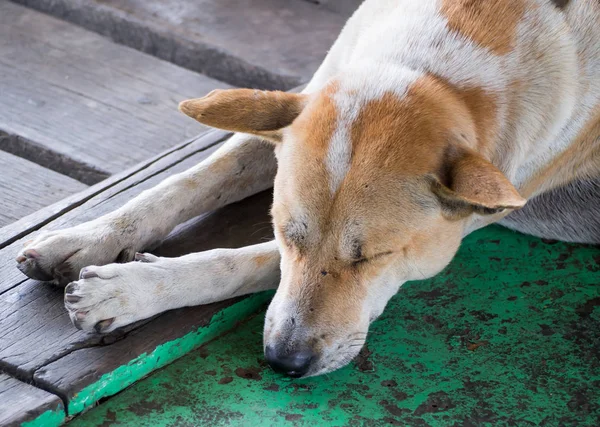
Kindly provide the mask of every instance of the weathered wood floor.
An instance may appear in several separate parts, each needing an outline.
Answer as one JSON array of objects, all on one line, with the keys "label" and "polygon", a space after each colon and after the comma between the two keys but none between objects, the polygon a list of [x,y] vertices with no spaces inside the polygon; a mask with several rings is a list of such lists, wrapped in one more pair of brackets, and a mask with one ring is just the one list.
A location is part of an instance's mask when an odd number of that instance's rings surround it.
[{"label": "weathered wood floor", "polygon": [[21,381],[19,381],[5,374],[0,373],[0,395],[2,399],[0,405],[0,426],[18,424],[22,421],[29,419],[35,419],[48,411],[53,412],[60,412],[63,408],[63,403],[59,397]]},{"label": "weathered wood floor", "polygon": [[7,135],[1,142],[0,148],[39,163],[87,184],[93,184],[141,161],[201,132],[204,128],[185,117],[177,111],[177,103],[184,99],[205,94],[215,88],[228,87],[225,83],[209,78],[112,42],[96,34],[73,25],[9,2],[0,2],[0,120],[0,130]]},{"label": "weathered wood floor", "polygon": [[58,201],[69,195],[85,189],[86,185],[76,180],[9,153],[0,151],[0,169],[2,176],[0,183],[0,227],[13,222],[32,212]]},{"label": "weathered wood floor", "polygon": [[[63,228],[90,220],[111,210],[170,175],[186,169],[210,155],[228,135],[209,130],[180,114],[175,106],[181,100],[202,95],[217,87],[244,86],[286,89],[306,80],[318,65],[352,8],[327,9],[303,0],[253,0],[250,5],[212,0],[164,2],[77,0],[26,0],[0,3],[0,426],[17,425],[34,420],[34,425],[51,426],[59,424],[233,326],[235,322],[260,308],[265,296],[170,312],[106,336],[84,333],[73,328],[64,309],[62,289],[24,277],[16,268],[15,255],[22,244],[41,230]],[[262,241],[272,234],[267,210],[272,196],[267,192],[178,227],[156,252],[170,256],[218,247],[236,247]]]},{"label": "weathered wood floor", "polygon": [[[265,89],[290,89],[306,81],[315,71],[348,17],[362,0],[341,0],[346,5],[329,9],[317,6],[318,0],[205,0],[195,1],[168,0],[156,1],[134,0],[12,0],[57,16],[107,36],[116,41],[185,67],[237,86],[259,87]],[[332,5],[340,0],[329,1]]]}]

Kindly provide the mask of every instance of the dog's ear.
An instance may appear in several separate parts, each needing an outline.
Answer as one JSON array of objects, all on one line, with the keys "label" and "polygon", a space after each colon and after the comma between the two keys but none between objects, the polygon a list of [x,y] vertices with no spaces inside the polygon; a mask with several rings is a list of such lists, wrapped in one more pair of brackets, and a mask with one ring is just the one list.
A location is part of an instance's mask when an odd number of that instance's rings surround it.
[{"label": "dog's ear", "polygon": [[290,125],[301,112],[306,104],[307,95],[277,91],[264,91],[249,89],[232,89],[230,90],[214,90],[205,97],[183,101],[179,105],[180,111],[202,123],[209,126],[226,130],[257,135],[275,142],[282,141],[282,129]]},{"label": "dog's ear", "polygon": [[482,214],[492,214],[501,212],[507,209],[517,209],[525,205],[526,201],[501,171],[477,153],[467,148],[456,146],[451,146],[446,153],[442,169],[435,175],[430,176],[433,190],[441,202],[446,212],[454,216],[460,216],[474,212]]}]

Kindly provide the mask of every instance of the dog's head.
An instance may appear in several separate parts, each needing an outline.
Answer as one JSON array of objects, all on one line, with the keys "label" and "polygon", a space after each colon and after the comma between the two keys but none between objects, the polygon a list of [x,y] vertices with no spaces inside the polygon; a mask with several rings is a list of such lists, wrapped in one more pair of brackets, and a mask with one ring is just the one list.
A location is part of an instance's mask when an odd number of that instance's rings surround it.
[{"label": "dog's head", "polygon": [[450,87],[431,76],[396,83],[394,90],[380,91],[367,80],[352,83],[338,79],[332,81],[317,93],[309,95],[241,89],[211,92],[207,97],[183,102],[180,109],[201,122],[219,128],[258,135],[274,142],[278,164],[272,213],[275,234],[281,253],[281,283],[266,315],[264,339],[266,357],[273,366],[293,376],[312,376],[337,369],[355,357],[364,343],[370,323],[382,313],[386,304],[404,282],[431,277],[444,268],[455,255],[470,217],[521,207],[525,201],[501,172],[477,152],[478,142],[476,123],[461,96]]}]

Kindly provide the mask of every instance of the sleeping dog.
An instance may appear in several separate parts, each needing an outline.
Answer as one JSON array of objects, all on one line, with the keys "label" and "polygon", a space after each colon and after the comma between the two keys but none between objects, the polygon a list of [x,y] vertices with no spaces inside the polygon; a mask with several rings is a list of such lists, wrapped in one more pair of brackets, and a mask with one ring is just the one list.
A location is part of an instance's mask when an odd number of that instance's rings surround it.
[{"label": "sleeping dog", "polygon": [[[65,305],[76,328],[104,333],[171,308],[208,303],[268,289],[278,288],[266,314],[264,333],[265,358],[276,370],[298,378],[326,373],[347,364],[360,351],[370,325],[405,281],[429,278],[439,272],[452,260],[464,236],[493,222],[537,236],[574,242],[600,243],[600,3],[596,0],[366,0],[351,18],[302,94],[241,89],[214,91],[205,97],[182,102],[179,110],[204,124],[236,132],[217,152],[196,167],[170,178],[108,215],[69,229],[42,233],[17,256],[18,267],[29,277],[66,284]],[[179,223],[274,186],[272,213],[275,241],[237,249],[219,249],[170,259],[139,252],[164,238]],[[136,262],[111,264],[118,258]]]}]

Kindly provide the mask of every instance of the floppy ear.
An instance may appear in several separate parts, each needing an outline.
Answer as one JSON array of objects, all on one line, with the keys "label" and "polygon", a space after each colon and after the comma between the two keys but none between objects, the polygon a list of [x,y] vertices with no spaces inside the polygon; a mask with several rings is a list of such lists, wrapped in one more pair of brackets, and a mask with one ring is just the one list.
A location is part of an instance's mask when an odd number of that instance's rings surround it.
[{"label": "floppy ear", "polygon": [[444,166],[439,175],[434,177],[432,188],[446,210],[452,215],[462,215],[474,212],[485,214],[499,213],[507,209],[517,209],[525,205],[526,201],[501,171],[477,153],[467,148],[452,146],[447,152]]},{"label": "floppy ear", "polygon": [[307,95],[277,91],[264,91],[249,89],[232,89],[230,90],[214,90],[205,97],[183,101],[179,105],[180,111],[202,123],[209,126],[226,130],[257,135],[276,142],[281,141],[282,136],[281,130],[290,125],[301,112],[306,103]]}]

